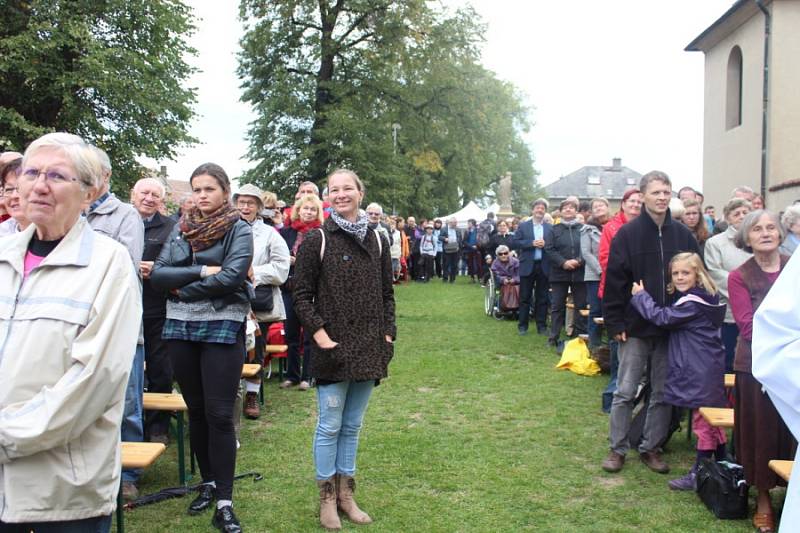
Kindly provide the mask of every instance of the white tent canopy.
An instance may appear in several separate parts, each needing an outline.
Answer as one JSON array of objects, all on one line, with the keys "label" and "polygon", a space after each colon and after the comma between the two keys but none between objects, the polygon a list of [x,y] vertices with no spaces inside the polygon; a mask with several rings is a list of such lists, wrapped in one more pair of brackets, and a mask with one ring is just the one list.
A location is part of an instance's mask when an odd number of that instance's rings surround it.
[{"label": "white tent canopy", "polygon": [[445,224],[448,219],[453,218],[457,219],[457,224],[459,228],[466,228],[469,219],[473,219],[479,223],[486,218],[486,211],[482,210],[475,202],[471,201],[468,204],[458,211],[454,213],[445,216],[439,217]]}]

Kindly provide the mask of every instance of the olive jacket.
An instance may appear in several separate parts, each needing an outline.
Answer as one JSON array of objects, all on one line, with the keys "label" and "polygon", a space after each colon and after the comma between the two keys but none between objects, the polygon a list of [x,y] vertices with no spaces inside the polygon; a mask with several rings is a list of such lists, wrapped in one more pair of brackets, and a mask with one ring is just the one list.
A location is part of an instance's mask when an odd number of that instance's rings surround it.
[{"label": "olive jacket", "polygon": [[297,252],[294,277],[294,310],[310,336],[323,327],[337,346],[325,351],[312,342],[311,363],[311,377],[326,381],[356,381],[377,380],[387,377],[388,364],[393,356],[393,344],[385,340],[386,335],[396,338],[395,312],[390,247],[387,239],[370,230],[361,243],[355,236],[344,231],[329,217],[320,229],[309,231]]}]

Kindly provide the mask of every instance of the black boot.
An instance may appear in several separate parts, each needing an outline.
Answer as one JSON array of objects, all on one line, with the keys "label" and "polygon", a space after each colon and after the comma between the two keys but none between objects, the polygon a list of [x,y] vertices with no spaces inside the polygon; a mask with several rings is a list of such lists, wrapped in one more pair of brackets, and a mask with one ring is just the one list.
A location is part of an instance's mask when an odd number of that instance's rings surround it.
[{"label": "black boot", "polygon": [[241,533],[242,529],[239,522],[234,513],[231,506],[226,505],[219,509],[217,509],[212,519],[212,525],[219,530],[228,533]]},{"label": "black boot", "polygon": [[188,514],[193,515],[199,514],[208,509],[214,502],[216,498],[215,487],[209,484],[202,484],[198,489],[198,495],[190,504],[188,510]]}]

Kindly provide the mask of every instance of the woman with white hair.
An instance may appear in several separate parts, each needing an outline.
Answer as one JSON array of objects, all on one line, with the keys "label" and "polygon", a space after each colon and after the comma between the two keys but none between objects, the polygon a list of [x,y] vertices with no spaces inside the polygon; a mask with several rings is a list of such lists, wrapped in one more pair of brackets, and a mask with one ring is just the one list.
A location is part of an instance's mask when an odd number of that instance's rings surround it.
[{"label": "woman with white hair", "polygon": [[50,133],[36,140],[26,150],[17,184],[30,225],[24,231],[0,240],[0,336],[0,478],[0,531],[109,531],[120,483],[120,430],[126,386],[137,341],[142,312],[138,281],[126,249],[114,240],[94,232],[82,215],[102,183],[102,169],[93,148],[79,137],[64,133]]},{"label": "woman with white hair", "polygon": [[800,243],[800,205],[794,204],[785,210],[781,218],[782,224],[786,231],[786,236],[780,248],[780,253],[791,256],[797,248]]}]

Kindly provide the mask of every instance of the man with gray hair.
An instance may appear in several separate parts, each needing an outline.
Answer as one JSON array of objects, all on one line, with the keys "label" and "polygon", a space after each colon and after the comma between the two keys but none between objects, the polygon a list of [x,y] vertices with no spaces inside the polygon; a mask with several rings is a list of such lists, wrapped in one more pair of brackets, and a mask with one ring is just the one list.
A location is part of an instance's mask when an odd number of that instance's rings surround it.
[{"label": "man with gray hair", "polygon": [[537,333],[541,335],[547,334],[547,316],[550,266],[546,256],[545,247],[552,239],[552,225],[543,221],[549,205],[545,198],[540,198],[531,203],[531,218],[519,224],[517,230],[514,234],[513,247],[519,254],[520,267],[519,271],[520,283],[520,304],[518,324],[518,331],[520,335],[527,335],[531,306],[533,306],[535,319],[537,324]]},{"label": "man with gray hair", "polygon": [[[125,246],[130,256],[134,270],[139,273],[144,247],[144,225],[138,212],[132,205],[122,202],[110,192],[110,180],[112,173],[111,162],[106,152],[97,147],[93,147],[103,169],[103,182],[86,215],[87,221],[95,232],[108,236]],[[143,442],[143,413],[144,357],[144,339],[140,329],[140,335],[127,388],[122,423],[122,440],[129,442]],[[122,496],[128,500],[135,499],[138,495],[136,484],[141,473],[141,470],[122,470]]]},{"label": "man with gray hair", "polygon": [[366,211],[368,222],[368,227],[379,232],[387,237],[390,247],[393,243],[392,233],[388,224],[382,221],[383,211],[382,207],[378,203],[372,202],[367,206]]},{"label": "man with gray hair", "polygon": [[[142,287],[144,346],[148,392],[161,393],[171,393],[173,385],[173,371],[166,343],[161,336],[166,316],[166,296],[164,292],[153,289],[150,283],[150,276],[154,263],[177,222],[171,218],[161,215],[160,211],[165,195],[165,187],[159,180],[152,178],[145,178],[138,181],[133,188],[132,201],[144,224],[144,247],[139,269],[142,279]],[[144,422],[144,437],[153,442],[168,443],[169,413],[161,411],[147,412]]]}]

